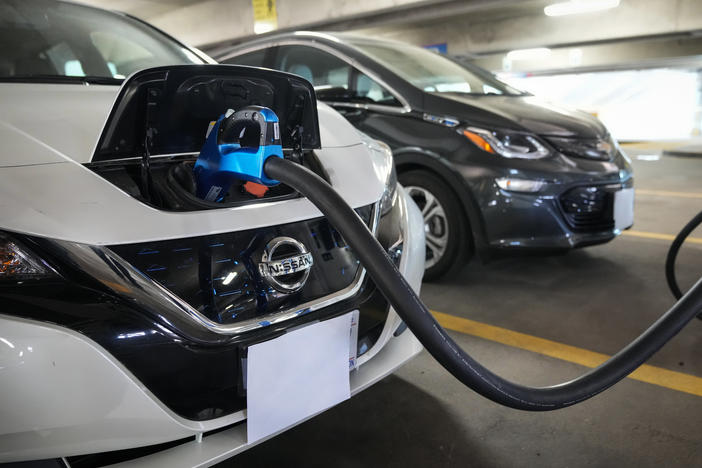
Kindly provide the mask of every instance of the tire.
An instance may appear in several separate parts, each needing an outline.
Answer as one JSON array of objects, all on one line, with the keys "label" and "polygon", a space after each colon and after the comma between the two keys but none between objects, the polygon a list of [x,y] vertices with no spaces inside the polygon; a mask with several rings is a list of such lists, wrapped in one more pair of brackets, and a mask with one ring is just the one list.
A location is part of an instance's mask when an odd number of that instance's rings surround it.
[{"label": "tire", "polygon": [[423,170],[412,170],[399,174],[399,180],[412,199],[417,203],[425,219],[425,228],[427,248],[424,280],[429,281],[437,279],[448,272],[453,267],[461,266],[467,259],[467,255],[472,247],[472,237],[462,208],[456,196],[445,181],[433,173]]}]

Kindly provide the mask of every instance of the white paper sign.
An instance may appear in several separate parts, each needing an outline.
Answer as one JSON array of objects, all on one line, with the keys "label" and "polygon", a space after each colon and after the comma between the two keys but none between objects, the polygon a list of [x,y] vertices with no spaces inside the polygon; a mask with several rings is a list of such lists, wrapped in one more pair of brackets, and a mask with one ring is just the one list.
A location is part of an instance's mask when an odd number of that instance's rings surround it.
[{"label": "white paper sign", "polygon": [[302,420],[350,398],[349,366],[350,332],[353,312],[289,332],[273,340],[250,346],[248,350],[247,369],[247,437],[249,443],[253,442],[285,429]]}]

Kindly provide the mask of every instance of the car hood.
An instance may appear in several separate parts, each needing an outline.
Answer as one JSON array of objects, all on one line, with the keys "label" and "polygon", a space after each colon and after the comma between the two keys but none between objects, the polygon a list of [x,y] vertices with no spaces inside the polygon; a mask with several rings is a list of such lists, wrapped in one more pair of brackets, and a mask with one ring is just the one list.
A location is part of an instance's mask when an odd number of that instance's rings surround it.
[{"label": "car hood", "polygon": [[84,162],[90,161],[96,142],[119,89],[117,86],[88,86],[84,85],[7,83],[0,85],[0,100],[3,104],[0,116],[0,137],[5,144],[10,143],[12,150],[5,149],[0,155],[0,166],[18,166],[28,164],[54,163],[69,160]]},{"label": "car hood", "polygon": [[[0,230],[96,245],[110,245],[197,236],[294,222],[321,216],[320,212],[311,202],[302,198],[213,210],[186,212],[169,212],[156,209],[140,202],[84,165],[91,160],[95,146],[119,89],[114,86],[9,84],[0,84],[0,142]],[[384,191],[383,164],[363,143],[359,134],[342,116],[325,104],[318,103],[322,149],[315,152],[336,189],[353,208],[378,202]]]},{"label": "car hood", "polygon": [[[93,85],[2,83],[0,87],[0,139],[6,148],[0,154],[0,167],[54,163],[70,160],[80,163],[90,162],[98,139],[119,91],[119,86]],[[335,126],[320,122],[320,132],[324,148],[343,147],[362,143],[355,131],[338,132],[330,130]],[[321,120],[322,114],[328,119],[336,120],[335,112],[320,102],[317,107]]]},{"label": "car hood", "polygon": [[426,112],[436,112],[431,109],[438,108],[445,109],[444,113],[472,124],[528,130],[539,135],[586,138],[602,138],[607,134],[607,130],[597,118],[585,112],[570,109],[543,101],[533,96],[468,95],[456,93],[428,94],[425,100]]}]

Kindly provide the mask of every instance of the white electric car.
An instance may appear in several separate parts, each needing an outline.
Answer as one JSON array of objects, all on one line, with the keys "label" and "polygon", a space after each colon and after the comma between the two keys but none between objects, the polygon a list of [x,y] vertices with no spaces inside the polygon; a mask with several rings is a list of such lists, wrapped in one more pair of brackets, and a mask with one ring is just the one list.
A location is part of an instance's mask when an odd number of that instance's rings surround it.
[{"label": "white electric car", "polygon": [[212,465],[304,420],[378,381],[419,352],[422,347],[381,295],[344,240],[309,201],[282,184],[270,188],[234,180],[221,202],[207,202],[195,196],[193,168],[211,123],[228,111],[255,105],[271,108],[281,121],[274,126],[284,154],[327,179],[372,230],[414,288],[418,290],[425,265],[422,215],[397,183],[389,148],[359,133],[330,107],[316,103],[312,86],[298,76],[261,69],[207,64],[204,56],[130,16],[66,2],[9,0],[0,2],[0,354],[0,462],[47,460],[68,466],[101,466],[115,463],[173,467]]}]

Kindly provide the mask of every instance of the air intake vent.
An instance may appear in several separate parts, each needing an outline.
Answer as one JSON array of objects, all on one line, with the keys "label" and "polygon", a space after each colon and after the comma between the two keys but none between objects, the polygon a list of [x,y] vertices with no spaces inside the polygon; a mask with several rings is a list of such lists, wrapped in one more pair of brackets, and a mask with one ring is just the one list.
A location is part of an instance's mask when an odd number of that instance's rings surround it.
[{"label": "air intake vent", "polygon": [[564,193],[560,198],[560,203],[568,223],[574,231],[583,232],[592,232],[610,230],[614,228],[613,209],[614,193],[606,190],[601,187],[592,186],[594,187],[576,187]]}]

